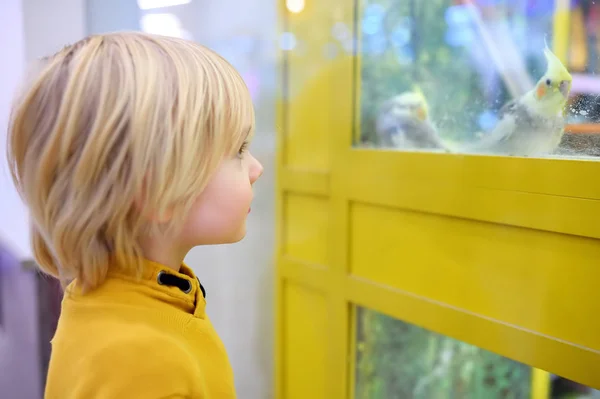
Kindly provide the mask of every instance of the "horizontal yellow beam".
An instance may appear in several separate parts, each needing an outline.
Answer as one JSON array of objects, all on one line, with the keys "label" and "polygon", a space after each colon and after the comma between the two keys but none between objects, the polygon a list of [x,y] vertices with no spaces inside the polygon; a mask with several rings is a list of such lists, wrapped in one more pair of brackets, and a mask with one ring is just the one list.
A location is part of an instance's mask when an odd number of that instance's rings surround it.
[{"label": "horizontal yellow beam", "polygon": [[551,195],[592,199],[600,199],[600,185],[590,183],[597,179],[600,163],[596,161],[561,158],[529,158],[498,156],[451,154],[428,152],[411,152],[380,150],[349,149],[344,149],[344,166],[347,170],[348,184],[351,185],[355,178],[373,178],[379,183],[393,184],[400,181],[409,183],[418,182],[424,184],[451,185],[457,187],[473,187],[509,191],[515,191]]},{"label": "horizontal yellow beam", "polygon": [[344,175],[344,188],[349,201],[458,217],[600,239],[600,185],[581,183],[595,181],[600,164],[595,162],[574,162],[561,160],[527,159],[418,153],[403,153],[383,151],[351,151],[346,162],[348,173]]},{"label": "horizontal yellow beam", "polygon": [[600,353],[594,350],[563,341],[512,325],[476,314],[438,302],[379,284],[349,276],[345,281],[344,293],[348,302],[384,313],[390,316],[499,354],[540,369],[546,370],[592,387],[600,388]]},{"label": "horizontal yellow beam", "polygon": [[325,196],[329,195],[330,183],[330,176],[328,172],[324,171],[298,170],[282,167],[278,172],[278,177],[280,188],[284,191],[305,194],[311,194],[321,196]]},{"label": "horizontal yellow beam", "polygon": [[324,267],[319,265],[314,265],[287,257],[284,256],[279,259],[278,264],[280,267],[280,272],[279,274],[281,278],[292,281],[300,285],[307,286],[319,291],[328,292],[332,284],[332,275],[331,271]]}]

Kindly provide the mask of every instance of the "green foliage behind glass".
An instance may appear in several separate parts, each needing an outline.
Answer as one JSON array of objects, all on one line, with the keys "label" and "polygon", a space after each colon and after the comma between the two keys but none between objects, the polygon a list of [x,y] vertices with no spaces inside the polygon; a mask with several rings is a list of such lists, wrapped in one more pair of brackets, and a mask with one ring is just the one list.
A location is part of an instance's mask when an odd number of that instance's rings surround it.
[{"label": "green foliage behind glass", "polygon": [[482,349],[389,317],[371,310],[359,308],[357,312],[357,362],[355,395],[356,399],[530,399],[531,371],[530,367]]},{"label": "green foliage behind glass", "polygon": [[[363,22],[364,12],[371,5],[381,6],[385,11],[382,25],[378,33],[370,35],[363,32],[361,57],[361,129],[363,141],[375,141],[373,124],[377,109],[382,102],[399,93],[412,89],[416,83],[424,93],[429,103],[432,119],[441,129],[444,136],[450,138],[467,139],[478,129],[475,123],[477,114],[485,108],[485,103],[478,77],[472,69],[466,49],[459,47],[450,47],[445,40],[447,26],[445,19],[446,9],[454,2],[447,0],[407,1],[387,0],[363,0],[361,7],[363,14],[359,16],[359,24]],[[410,43],[405,47],[414,54],[412,62],[400,61],[398,47],[394,45],[393,36],[397,28],[407,24],[407,21],[414,21],[409,24],[411,33]],[[374,53],[369,45],[375,36],[384,41],[384,52]]]}]

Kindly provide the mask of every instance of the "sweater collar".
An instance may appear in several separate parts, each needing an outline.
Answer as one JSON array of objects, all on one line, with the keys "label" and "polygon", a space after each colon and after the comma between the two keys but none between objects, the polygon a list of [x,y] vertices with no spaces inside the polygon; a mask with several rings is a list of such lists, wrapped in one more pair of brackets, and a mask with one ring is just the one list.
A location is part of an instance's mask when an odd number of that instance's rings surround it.
[{"label": "sweater collar", "polygon": [[206,291],[191,268],[184,263],[181,264],[179,272],[169,267],[153,261],[145,260],[144,269],[142,273],[142,280],[153,289],[181,299],[189,305],[188,311],[193,313],[195,316],[204,318],[205,314],[206,296]]},{"label": "sweater collar", "polygon": [[[120,296],[127,295],[127,291],[141,293],[161,302],[172,305],[199,318],[205,318],[206,292],[193,270],[185,264],[181,265],[180,270],[176,271],[162,264],[144,259],[142,272],[139,276],[119,270],[109,271],[106,281],[90,294],[95,295],[101,295],[108,294],[112,291],[119,291]],[[75,281],[65,290],[71,294],[76,294],[78,290]]]}]

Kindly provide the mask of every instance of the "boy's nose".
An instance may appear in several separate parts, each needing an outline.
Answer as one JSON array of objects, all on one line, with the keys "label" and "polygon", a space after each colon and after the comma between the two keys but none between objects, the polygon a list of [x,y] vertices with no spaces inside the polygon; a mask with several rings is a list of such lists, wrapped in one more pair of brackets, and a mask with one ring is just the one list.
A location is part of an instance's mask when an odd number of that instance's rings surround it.
[{"label": "boy's nose", "polygon": [[263,173],[264,169],[262,165],[257,159],[252,156],[252,162],[250,166],[250,181],[252,185]]}]

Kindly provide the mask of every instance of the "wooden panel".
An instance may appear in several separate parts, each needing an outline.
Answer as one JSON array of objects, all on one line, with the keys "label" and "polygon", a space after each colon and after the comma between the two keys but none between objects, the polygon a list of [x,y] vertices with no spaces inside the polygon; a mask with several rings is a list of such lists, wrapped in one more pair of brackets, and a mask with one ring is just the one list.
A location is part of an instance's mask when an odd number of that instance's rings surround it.
[{"label": "wooden panel", "polygon": [[328,248],[327,241],[329,230],[329,204],[327,199],[321,197],[287,194],[284,209],[285,220],[284,235],[285,239],[284,246],[284,255],[311,263],[325,265],[327,261]]},{"label": "wooden panel", "polygon": [[284,399],[312,399],[327,398],[326,389],[327,331],[327,304],[325,298],[316,291],[287,283],[284,288],[283,344],[284,370]]},{"label": "wooden panel", "polygon": [[352,274],[479,315],[515,325],[521,328],[553,337],[595,350],[600,350],[598,335],[600,320],[589,317],[600,310],[600,305],[591,299],[597,296],[597,283],[600,273],[597,263],[600,258],[600,243],[595,240],[540,231],[478,222],[461,219],[360,205],[353,205],[352,210],[352,223],[351,270]]}]

